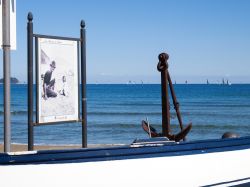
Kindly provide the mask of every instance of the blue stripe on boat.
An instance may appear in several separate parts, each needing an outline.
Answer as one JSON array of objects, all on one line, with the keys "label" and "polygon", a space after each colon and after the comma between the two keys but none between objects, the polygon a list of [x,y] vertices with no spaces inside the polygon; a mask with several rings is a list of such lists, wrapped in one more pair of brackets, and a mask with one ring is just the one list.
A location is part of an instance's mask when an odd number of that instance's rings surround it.
[{"label": "blue stripe on boat", "polygon": [[130,145],[116,147],[104,148],[71,149],[69,150],[46,150],[37,151],[37,153],[30,153],[18,155],[12,155],[5,153],[0,153],[0,165],[8,165],[31,164],[43,164],[68,163],[91,162],[99,161],[120,160],[129,159],[150,158],[159,157],[188,155],[199,154],[228,151],[241,150],[250,148],[250,136],[247,137],[223,139],[205,140],[174,143],[176,142],[170,142],[155,144]]}]

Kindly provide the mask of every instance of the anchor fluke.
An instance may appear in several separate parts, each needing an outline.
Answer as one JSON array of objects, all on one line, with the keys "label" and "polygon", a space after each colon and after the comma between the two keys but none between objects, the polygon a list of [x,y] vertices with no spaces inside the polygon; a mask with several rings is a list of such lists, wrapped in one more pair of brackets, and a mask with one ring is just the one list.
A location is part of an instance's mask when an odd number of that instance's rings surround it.
[{"label": "anchor fluke", "polygon": [[185,139],[185,138],[191,129],[192,127],[192,123],[189,123],[188,125],[177,134],[169,135],[171,136],[173,136],[168,139],[173,140],[177,142],[178,142],[183,139],[184,141]]},{"label": "anchor fluke", "polygon": [[[192,127],[192,123],[191,123],[186,126],[188,127],[186,127],[181,131],[177,134],[172,134],[174,135],[168,134],[165,136],[170,140],[172,140],[178,142],[182,140],[183,138],[184,140],[187,134],[188,134]],[[158,133],[156,129],[150,125],[144,120],[142,120],[142,127],[144,131],[148,134],[149,134],[149,136],[153,138],[156,137],[163,137],[163,134],[162,133]]]}]

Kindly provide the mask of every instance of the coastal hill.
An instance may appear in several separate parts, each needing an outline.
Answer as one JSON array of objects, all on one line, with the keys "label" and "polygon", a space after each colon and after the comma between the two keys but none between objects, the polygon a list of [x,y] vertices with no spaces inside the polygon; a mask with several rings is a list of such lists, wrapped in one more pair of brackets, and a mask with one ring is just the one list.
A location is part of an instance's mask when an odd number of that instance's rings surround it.
[{"label": "coastal hill", "polygon": [[[16,84],[20,82],[19,81],[17,78],[13,77],[11,77],[11,80],[10,80],[12,84]],[[0,84],[3,84],[4,83],[4,79],[2,77],[0,80]]]}]

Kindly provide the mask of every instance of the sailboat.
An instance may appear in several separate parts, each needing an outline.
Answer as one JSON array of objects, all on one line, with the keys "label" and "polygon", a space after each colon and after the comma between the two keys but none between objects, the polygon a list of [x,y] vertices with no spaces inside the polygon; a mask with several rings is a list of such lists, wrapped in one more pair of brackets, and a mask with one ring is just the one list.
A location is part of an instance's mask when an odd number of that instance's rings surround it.
[{"label": "sailboat", "polygon": [[231,84],[231,83],[227,78],[227,80],[226,84],[230,86]]},{"label": "sailboat", "polygon": [[225,85],[225,81],[223,77],[222,81],[222,85]]}]

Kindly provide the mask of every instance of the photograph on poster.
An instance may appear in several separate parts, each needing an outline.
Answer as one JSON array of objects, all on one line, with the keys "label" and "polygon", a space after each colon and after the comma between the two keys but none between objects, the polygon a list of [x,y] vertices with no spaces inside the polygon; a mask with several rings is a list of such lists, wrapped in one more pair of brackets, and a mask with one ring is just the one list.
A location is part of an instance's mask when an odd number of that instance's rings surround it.
[{"label": "photograph on poster", "polygon": [[37,120],[39,124],[42,123],[50,123],[64,121],[71,121],[79,119],[78,80],[78,54],[77,41],[66,40],[58,39],[42,38],[38,38],[38,47],[37,51],[38,67],[38,83],[37,88],[38,92],[37,96],[38,96]]}]

